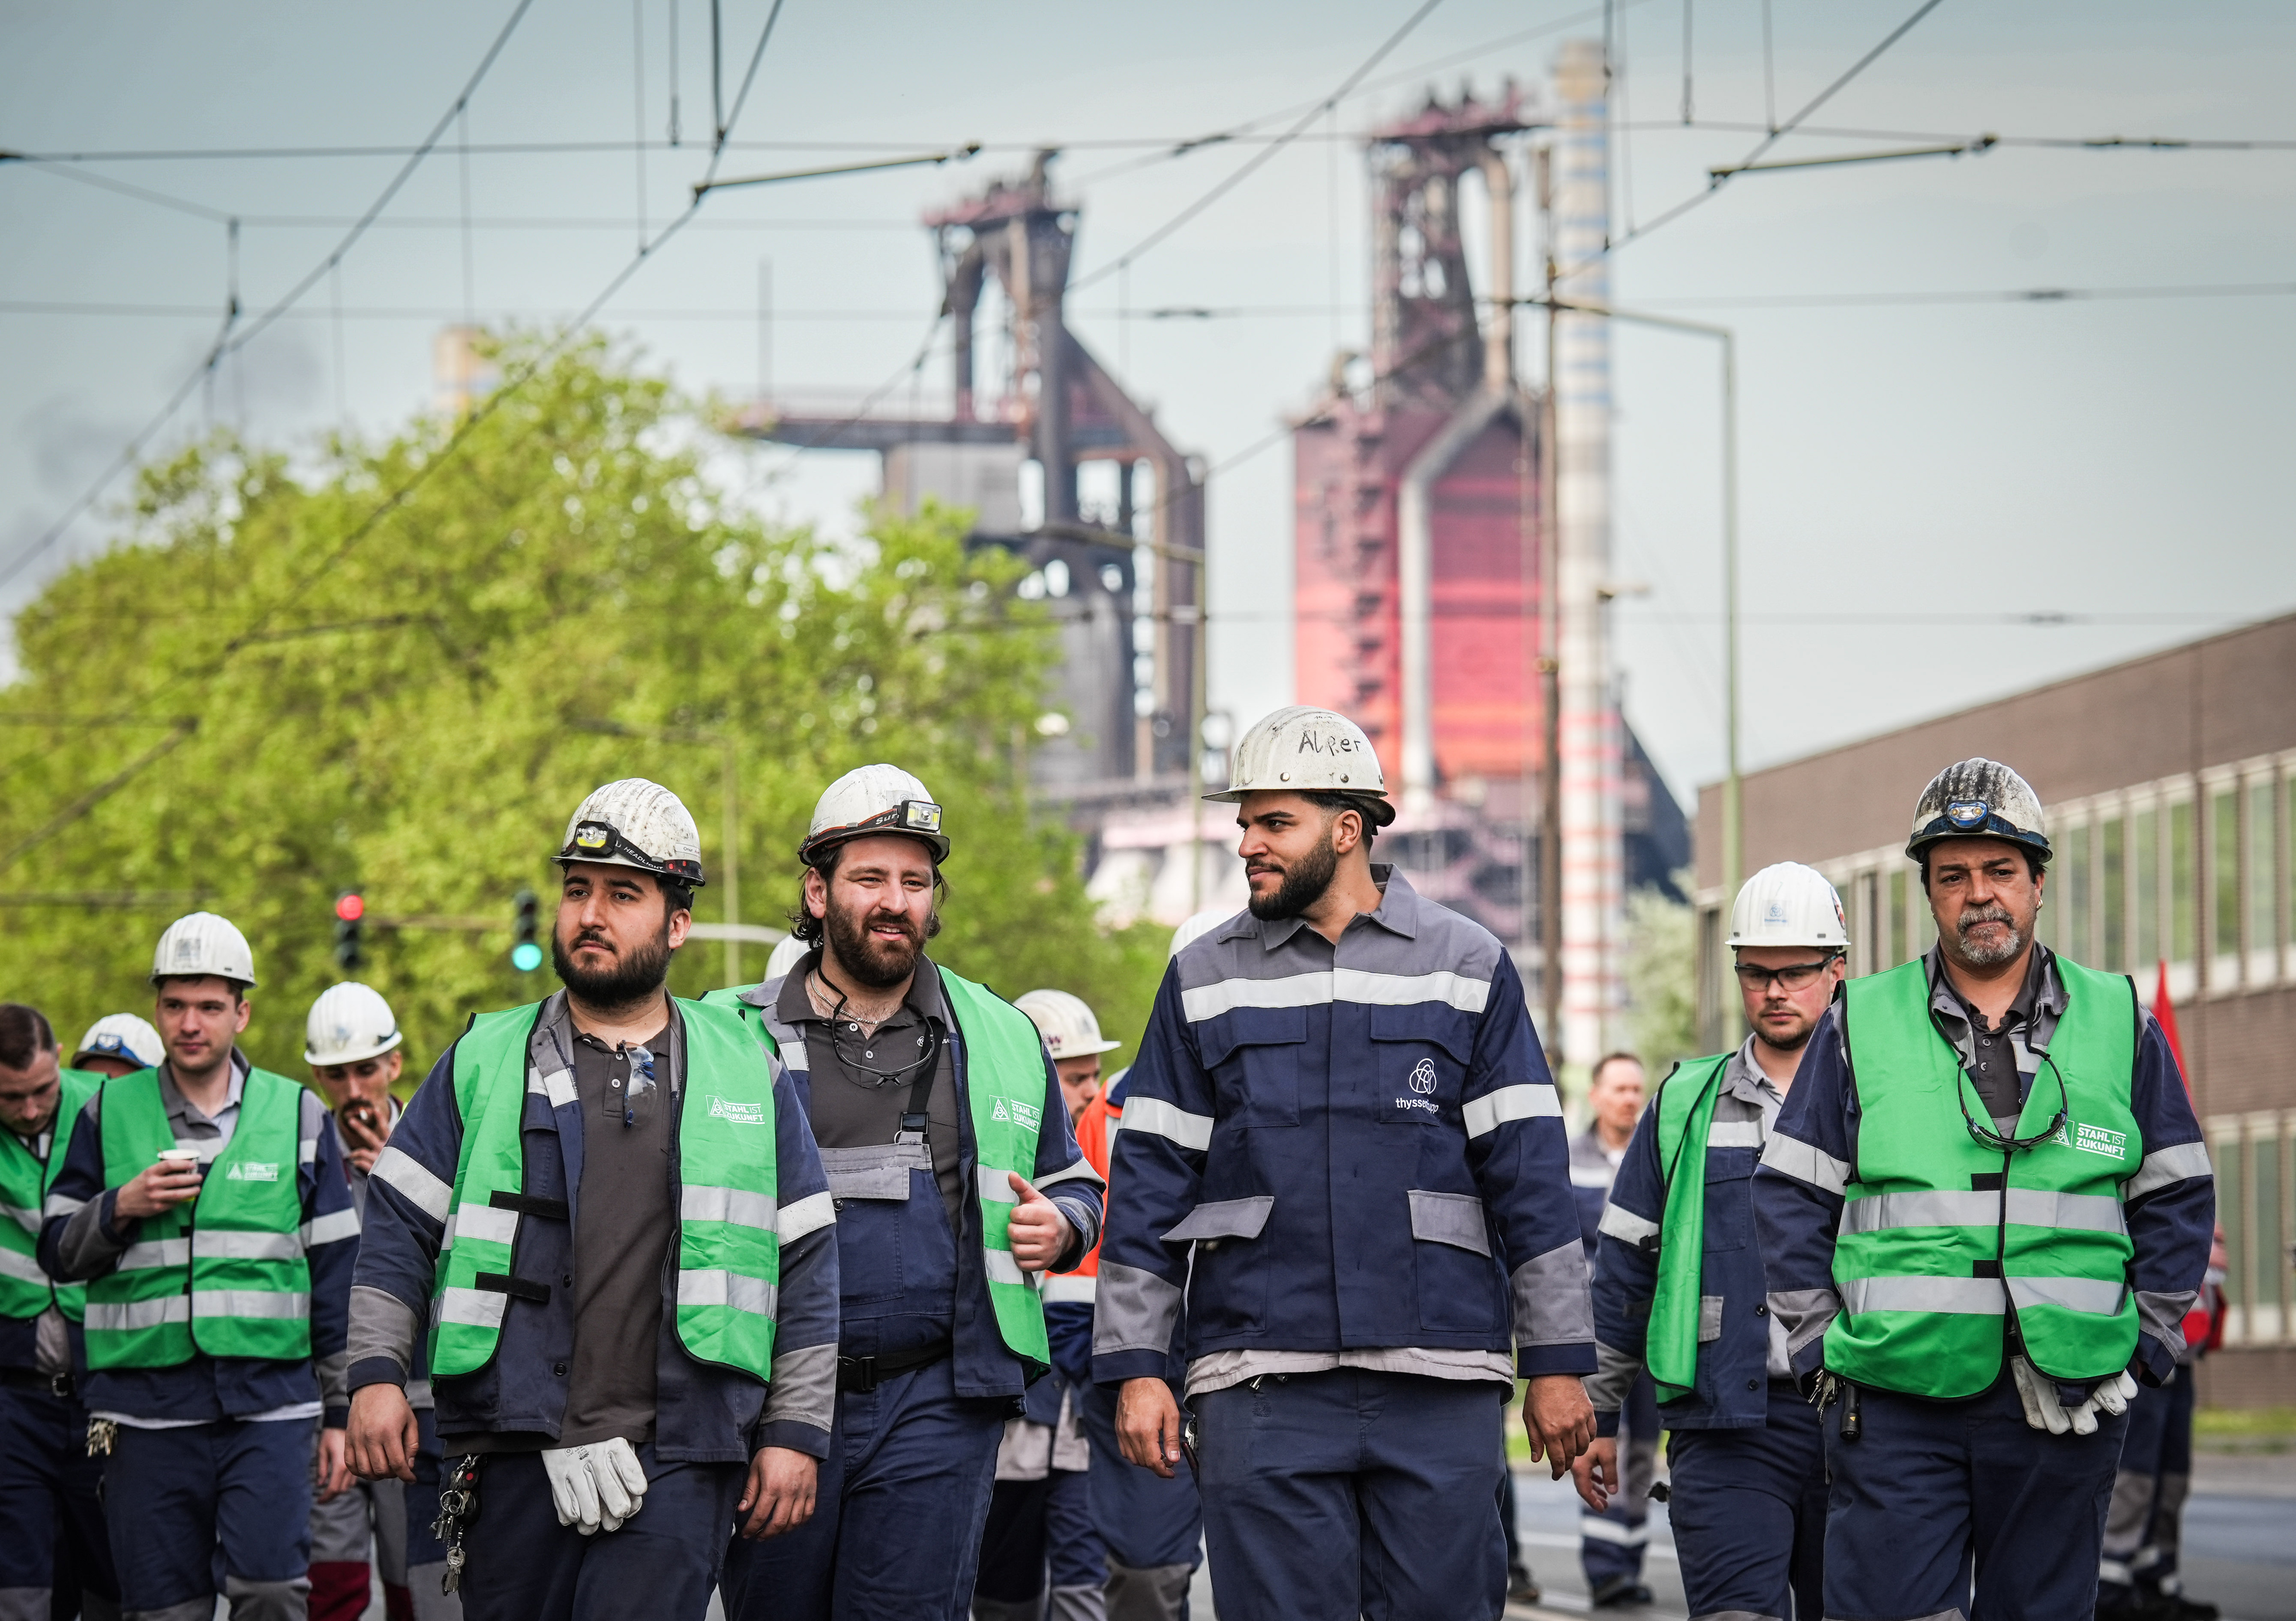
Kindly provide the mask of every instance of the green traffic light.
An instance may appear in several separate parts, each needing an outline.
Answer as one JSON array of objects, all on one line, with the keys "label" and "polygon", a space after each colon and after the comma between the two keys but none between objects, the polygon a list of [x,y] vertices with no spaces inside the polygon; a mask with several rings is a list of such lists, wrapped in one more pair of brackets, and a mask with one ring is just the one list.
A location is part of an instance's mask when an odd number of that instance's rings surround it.
[{"label": "green traffic light", "polygon": [[531,941],[522,941],[513,946],[511,956],[513,968],[521,972],[530,972],[538,969],[543,962],[543,954],[539,946]]}]

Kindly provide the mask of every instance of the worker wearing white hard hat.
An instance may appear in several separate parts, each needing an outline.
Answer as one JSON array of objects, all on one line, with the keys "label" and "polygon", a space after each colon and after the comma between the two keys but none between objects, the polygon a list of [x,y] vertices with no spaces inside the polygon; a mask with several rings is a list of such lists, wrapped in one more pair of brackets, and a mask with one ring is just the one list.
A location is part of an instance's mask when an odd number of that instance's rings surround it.
[{"label": "worker wearing white hard hat", "polygon": [[156,1030],[148,1021],[133,1013],[120,1012],[101,1017],[86,1030],[71,1056],[68,1067],[110,1077],[128,1074],[142,1068],[153,1068],[165,1060],[165,1052]]},{"label": "worker wearing white hard hat", "polygon": [[1185,1470],[1181,1410],[1169,1380],[1175,1330],[1181,1332],[1215,1599],[1221,1612],[1283,1621],[1382,1610],[1398,1618],[1497,1614],[1507,1582],[1496,1502],[1505,1463],[1504,1403],[1521,1377],[1531,1449],[1560,1470],[1594,1436],[1581,1378],[1595,1370],[1583,1256],[1559,1104],[1506,948],[1479,923],[1418,896],[1398,869],[1372,860],[1374,839],[1395,815],[1370,738],[1343,715],[1305,706],[1276,710],[1238,740],[1229,788],[1207,797],[1235,805],[1250,906],[1181,949],[1168,968],[1128,1082],[1096,1302],[1095,1378],[1121,1386],[1117,1430],[1126,1457],[1167,1478]]},{"label": "worker wearing white hard hat", "polygon": [[[446,1571],[445,1551],[432,1534],[442,1462],[427,1382],[417,1380],[409,1398],[422,1427],[414,1486],[395,1478],[354,1482],[350,1490],[313,1506],[310,1621],[335,1621],[362,1613],[369,1597],[371,1570],[383,1586],[387,1605],[415,1615],[430,1607]],[[316,997],[307,1017],[304,1057],[316,1086],[331,1106],[330,1123],[346,1167],[355,1206],[365,1212],[372,1171],[402,1110],[391,1090],[402,1074],[404,1036],[386,998],[367,985],[343,981]]]},{"label": "worker wearing white hard hat", "polygon": [[23,1003],[0,1001],[0,1202],[12,1218],[0,1221],[0,1616],[118,1615],[119,1592],[102,1500],[104,1460],[86,1455],[88,1415],[74,1370],[84,1356],[85,1290],[55,1283],[38,1264],[38,1210],[62,1165],[74,1123],[104,1082],[103,1075],[65,1066],[54,1029],[42,1011]]},{"label": "worker wearing white hard hat", "polygon": [[[351,1453],[363,1478],[411,1479],[422,1431],[408,1398],[426,1341],[441,1447],[482,1509],[448,1517],[445,1537],[472,1621],[570,1621],[575,1616],[642,1615],[699,1621],[708,1611],[729,1526],[745,1537],[783,1534],[812,1510],[818,1459],[828,1452],[837,1325],[832,1202],[793,1085],[734,1013],[668,995],[669,965],[690,929],[693,891],[706,882],[697,828],[679,798],[658,782],[630,777],[595,789],[574,811],[554,858],[562,872],[551,954],[562,988],[540,1003],[479,1014],[417,1090],[377,1162],[369,1193],[357,1306]],[[644,1530],[615,1535],[643,1510]]]},{"label": "worker wearing white hard hat", "polygon": [[1825,1518],[1824,1457],[1816,1417],[1794,1383],[1787,1339],[1770,1309],[1761,1247],[1745,1242],[1747,1183],[1813,1033],[1843,978],[1848,927],[1837,891],[1819,872],[1789,861],[1757,872],[1734,896],[1727,941],[1749,1035],[1735,1051],[1687,1060],[1677,1067],[1640,1116],[1608,1191],[1593,1259],[1595,1320],[1600,1362],[1589,1386],[1600,1437],[1573,1470],[1589,1511],[1614,1522],[1648,1478],[1646,1470],[1621,1466],[1622,1439],[1637,1448],[1647,1441],[1644,1391],[1653,1379],[1669,1440],[1673,1530],[1691,1613],[1818,1616]]},{"label": "worker wearing white hard hat", "polygon": [[2035,939],[2052,851],[2046,810],[2031,786],[2008,765],[1978,757],[1948,765],[1916,797],[1905,855],[1919,867],[1937,945],[1919,960],[1848,981],[1811,1036],[1752,1187],[1772,1313],[1822,1419],[1832,1490],[1822,1606],[1826,1616],[1911,1617],[1943,1612],[2078,1621],[2135,1609],[2125,1578],[2102,1563],[2108,1502],[2136,1390],[2174,1379],[2184,1320],[2205,1276],[2215,1224],[2211,1165],[2175,1056],[2125,976],[2092,971]]},{"label": "worker wearing white hard hat", "polygon": [[[346,1488],[344,1363],[359,1222],[324,1101],[298,1081],[252,1066],[235,1042],[249,1024],[257,971],[246,937],[226,918],[198,912],[173,922],[156,944],[151,973],[163,1062],[111,1079],[82,1112],[46,1203],[39,1254],[51,1276],[86,1283],[86,1404],[99,1420],[92,1444],[111,1449],[103,1494],[126,1613],[178,1614],[212,1605],[218,1574],[241,1613],[298,1617],[307,1610],[312,1502]],[[187,1299],[187,1312],[155,1314],[154,1302]]]},{"label": "worker wearing white hard hat", "polygon": [[1004,1419],[1052,1360],[1039,1278],[1078,1261],[1097,1239],[1100,1178],[1076,1145],[1057,1077],[1035,1026],[1013,1005],[925,954],[939,928],[939,868],[954,848],[941,806],[911,771],[882,762],[846,773],[822,792],[798,853],[805,868],[791,929],[808,950],[780,979],[710,995],[739,1012],[783,1062],[805,1074],[807,1108],[840,1208],[837,1229],[841,1289],[836,1435],[814,1519],[785,1539],[729,1548],[723,1586],[729,1621],[839,1617],[853,1621],[963,1621],[978,1568]]}]

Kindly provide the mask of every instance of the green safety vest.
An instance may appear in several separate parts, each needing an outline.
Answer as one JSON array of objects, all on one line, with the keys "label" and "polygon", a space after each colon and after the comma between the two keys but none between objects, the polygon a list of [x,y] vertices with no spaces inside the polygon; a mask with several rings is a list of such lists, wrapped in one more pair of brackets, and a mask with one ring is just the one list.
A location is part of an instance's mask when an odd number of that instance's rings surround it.
[{"label": "green safety vest", "polygon": [[[309,1271],[301,1232],[304,1213],[299,1189],[301,1085],[276,1074],[251,1068],[244,1079],[238,1120],[228,1142],[208,1167],[197,1198],[163,1216],[144,1218],[115,1271],[88,1283],[86,1324],[88,1361],[93,1368],[158,1368],[183,1364],[194,1355],[297,1361],[310,1356]],[[106,1186],[122,1186],[176,1144],[160,1093],[158,1071],[145,1069],[105,1084],[99,1111]]]},{"label": "green safety vest", "polygon": [[73,1126],[88,1100],[102,1087],[104,1077],[65,1068],[61,1072],[61,1093],[47,1160],[43,1166],[12,1131],[0,1130],[0,1317],[32,1320],[54,1306],[71,1322],[84,1321],[86,1291],[84,1284],[54,1284],[40,1268],[36,1255],[46,1194],[64,1162]]},{"label": "green safety vest", "polygon": [[[935,963],[965,1053],[964,1077],[979,1161],[975,1189],[990,1299],[1003,1342],[1019,1357],[1039,1366],[1050,1363],[1042,1299],[1012,1256],[1007,1228],[1016,1202],[1006,1175],[1014,1172],[1033,1182],[1046,1085],[1046,1060],[1040,1035],[1027,1016],[988,989]],[[704,1002],[739,1010],[767,1049],[779,1054],[779,1044],[761,1011],[738,999],[751,986],[709,992]]]},{"label": "green safety vest", "polygon": [[[687,1064],[673,1164],[680,1206],[675,1326],[683,1349],[698,1362],[727,1367],[765,1381],[770,1377],[778,1288],[777,1140],[771,1072],[742,1023],[715,1008],[679,999]],[[478,1016],[452,1050],[453,1084],[463,1130],[432,1300],[429,1352],[433,1377],[465,1375],[488,1364],[498,1348],[524,1196],[521,1126],[526,1094],[545,1085],[529,1066],[528,1047],[542,1003]]]},{"label": "green safety vest", "polygon": [[[1658,1156],[1666,1187],[1660,1240],[1660,1257],[1644,1360],[1662,1402],[1676,1400],[1695,1389],[1702,1279],[1705,1158],[1721,1077],[1730,1053],[1685,1061],[1661,1085],[1657,1101]],[[1677,1174],[1685,1160],[1695,1168],[1690,1176]]]},{"label": "green safety vest", "polygon": [[1833,1265],[1843,1308],[1824,1334],[1825,1367],[1856,1382],[1934,1399],[1964,1398],[1987,1390],[2000,1374],[2005,1338],[2013,1331],[2034,1366],[2054,1378],[2077,1383],[2121,1372],[2134,1352],[2139,1324],[2128,1271],[2133,1253],[2120,1190],[2140,1167],[2145,1149],[2130,1103],[2139,1015],[2132,982],[2057,957],[2069,1003],[2017,1125],[2021,1138],[2046,1131],[2058,1109],[2056,1077],[2063,1078],[2068,1119],[2047,1141],[2022,1152],[1982,1149],[1967,1132],[1963,1109],[1983,1125],[1986,1115],[1955,1048],[1932,1024],[1926,963],[1921,960],[1846,985],[1843,1030],[1861,1121]]}]

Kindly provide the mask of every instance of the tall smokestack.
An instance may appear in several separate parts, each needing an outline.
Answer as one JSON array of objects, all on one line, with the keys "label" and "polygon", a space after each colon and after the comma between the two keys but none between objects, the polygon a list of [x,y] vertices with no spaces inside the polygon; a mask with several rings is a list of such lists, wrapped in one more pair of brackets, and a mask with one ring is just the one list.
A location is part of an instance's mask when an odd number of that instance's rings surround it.
[{"label": "tall smokestack", "polygon": [[[1561,888],[1563,1056],[1573,1065],[1589,1065],[1613,1043],[1611,1025],[1620,1003],[1617,946],[1623,919],[1620,751],[1602,586],[1611,569],[1611,343],[1607,317],[1564,312],[1558,316],[1554,376],[1556,474]],[[1600,44],[1573,40],[1562,45],[1554,72],[1560,102],[1554,212],[1558,299],[1608,307],[1607,64]]]}]

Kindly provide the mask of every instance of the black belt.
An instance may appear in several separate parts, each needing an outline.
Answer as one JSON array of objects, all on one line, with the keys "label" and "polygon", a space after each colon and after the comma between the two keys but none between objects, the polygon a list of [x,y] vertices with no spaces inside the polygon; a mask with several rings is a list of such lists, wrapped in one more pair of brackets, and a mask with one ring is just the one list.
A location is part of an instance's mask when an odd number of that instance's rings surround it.
[{"label": "black belt", "polygon": [[891,1377],[932,1364],[952,1354],[951,1341],[946,1340],[912,1351],[884,1355],[863,1357],[838,1357],[838,1388],[840,1393],[869,1393]]},{"label": "black belt", "polygon": [[76,1388],[73,1375],[69,1371],[51,1374],[19,1368],[0,1369],[0,1385],[11,1388],[36,1390],[61,1399],[70,1399],[75,1394]]}]

